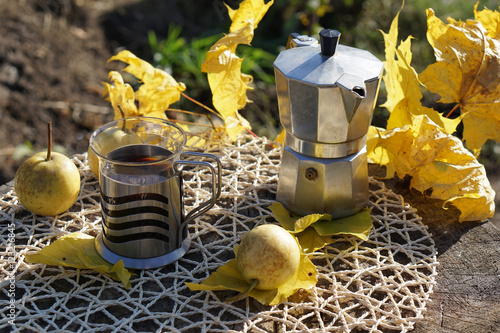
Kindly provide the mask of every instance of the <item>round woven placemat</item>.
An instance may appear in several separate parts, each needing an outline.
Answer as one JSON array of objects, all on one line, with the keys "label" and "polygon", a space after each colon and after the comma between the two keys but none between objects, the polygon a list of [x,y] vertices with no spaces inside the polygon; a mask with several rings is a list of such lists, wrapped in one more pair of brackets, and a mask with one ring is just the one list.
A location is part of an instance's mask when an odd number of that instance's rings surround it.
[{"label": "round woven placemat", "polygon": [[[223,162],[223,183],[221,196],[214,208],[190,225],[192,244],[187,254],[177,262],[159,269],[139,271],[131,278],[132,288],[128,290],[120,283],[94,271],[24,263],[25,254],[37,251],[67,233],[79,231],[96,236],[101,227],[98,181],[89,171],[85,155],[72,156],[82,175],[82,190],[77,202],[69,211],[56,217],[33,216],[20,205],[13,188],[0,196],[1,254],[0,330],[31,331],[117,332],[334,332],[404,332],[410,330],[418,319],[422,318],[435,283],[437,262],[434,242],[413,208],[375,179],[370,178],[370,206],[374,226],[366,242],[353,237],[342,236],[311,258],[319,270],[319,282],[308,292],[300,292],[278,306],[264,306],[249,297],[233,302],[224,302],[232,292],[190,291],[183,282],[200,283],[219,267],[234,257],[232,249],[246,232],[259,224],[276,223],[267,207],[274,202],[278,176],[280,148],[272,149],[265,139],[243,137],[233,144],[212,140],[201,150],[217,154]],[[187,210],[205,200],[210,194],[205,188],[210,176],[197,169],[186,172],[185,189]],[[13,326],[8,316],[13,277],[15,277],[15,321]],[[15,225],[14,247],[9,247],[9,225]]]}]

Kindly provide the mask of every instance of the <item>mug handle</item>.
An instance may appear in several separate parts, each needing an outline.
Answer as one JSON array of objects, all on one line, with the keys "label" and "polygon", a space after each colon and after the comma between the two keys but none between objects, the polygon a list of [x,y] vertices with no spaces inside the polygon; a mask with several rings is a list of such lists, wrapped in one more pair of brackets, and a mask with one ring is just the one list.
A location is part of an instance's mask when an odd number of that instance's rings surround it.
[{"label": "mug handle", "polygon": [[[182,235],[188,223],[210,210],[215,204],[216,200],[220,197],[221,191],[221,174],[222,166],[218,157],[212,154],[193,152],[182,152],[180,156],[181,160],[175,162],[174,163],[174,170],[179,173],[180,186],[182,190],[183,177],[182,172],[182,165],[205,167],[210,171],[212,180],[211,185],[211,190],[212,194],[211,198],[193,209],[184,217],[182,222],[179,227],[179,242],[182,243]],[[205,161],[196,161],[182,160],[184,157],[189,156],[203,157],[215,161],[217,165],[217,172],[213,165]]]}]

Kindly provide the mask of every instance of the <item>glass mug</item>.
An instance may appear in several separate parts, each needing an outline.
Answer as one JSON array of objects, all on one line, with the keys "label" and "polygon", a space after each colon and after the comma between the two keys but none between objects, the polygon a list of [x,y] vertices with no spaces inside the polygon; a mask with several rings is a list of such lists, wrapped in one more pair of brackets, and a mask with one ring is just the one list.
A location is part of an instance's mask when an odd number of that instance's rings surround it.
[{"label": "glass mug", "polygon": [[[113,264],[122,259],[126,268],[142,269],[157,268],[176,261],[186,253],[191,244],[187,224],[213,207],[221,191],[221,162],[215,155],[202,153],[183,151],[186,143],[186,134],[178,125],[164,119],[148,117],[132,117],[114,121],[104,125],[95,131],[90,138],[90,145],[99,160],[99,181],[101,197],[102,231],[96,239],[96,248],[101,257]],[[211,198],[192,209],[186,216],[184,212],[182,183],[183,175],[182,169],[185,165],[207,168],[211,175]],[[193,157],[197,159],[208,159],[216,162],[217,170],[207,161],[183,160],[187,157]]]}]

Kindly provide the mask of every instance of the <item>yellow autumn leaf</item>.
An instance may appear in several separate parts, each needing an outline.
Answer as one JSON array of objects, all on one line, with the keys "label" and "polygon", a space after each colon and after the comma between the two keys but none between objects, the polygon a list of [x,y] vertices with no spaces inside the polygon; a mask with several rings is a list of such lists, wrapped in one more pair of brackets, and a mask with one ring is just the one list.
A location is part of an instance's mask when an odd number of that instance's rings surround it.
[{"label": "yellow autumn leaf", "polygon": [[238,111],[246,105],[247,99],[246,91],[251,88],[247,85],[248,78],[243,79],[241,71],[241,66],[243,59],[239,58],[234,52],[240,40],[252,40],[241,35],[246,32],[247,34],[252,30],[247,26],[236,32],[228,35],[224,37],[209,50],[206,58],[202,65],[202,71],[208,73],[207,77],[212,93],[212,99],[214,107],[219,113],[225,122],[228,118],[232,118],[229,125],[232,130],[229,134],[231,139],[234,141],[243,128],[249,128],[248,122],[240,125]]},{"label": "yellow autumn leaf", "polygon": [[387,93],[387,101],[381,106],[386,108],[391,113],[387,125],[387,129],[401,127],[411,123],[411,119],[412,115],[426,114],[437,124],[450,134],[454,132],[461,119],[447,119],[431,108],[424,107],[420,102],[422,98],[421,84],[415,70],[411,65],[412,58],[411,45],[411,35],[398,46],[398,27],[399,11],[392,22],[388,33],[382,32],[385,43],[385,58],[384,67],[385,71],[382,78],[385,84]]},{"label": "yellow autumn leaf", "polygon": [[33,254],[28,254],[24,260],[28,263],[41,263],[50,265],[71,267],[82,269],[90,269],[106,275],[123,283],[128,290],[131,286],[130,280],[131,274],[124,266],[123,261],[120,261],[113,265],[101,258],[95,247],[95,238],[89,235],[79,232],[74,232],[57,239],[56,241]]},{"label": "yellow autumn leaf", "polygon": [[388,155],[386,150],[379,146],[379,140],[381,136],[381,133],[385,132],[386,130],[382,128],[374,126],[370,126],[367,135],[366,148],[367,146],[367,154],[368,162],[381,165],[386,167],[386,175],[395,175],[395,170]]},{"label": "yellow autumn leaf", "polygon": [[232,21],[230,32],[215,43],[207,53],[206,59],[203,61],[201,71],[207,73],[209,85],[212,92],[212,99],[214,107],[219,113],[225,122],[229,137],[234,141],[244,128],[250,128],[250,124],[237,112],[244,107],[248,101],[247,92],[253,79],[252,76],[245,74],[241,72],[241,66],[243,59],[238,57],[235,53],[237,46],[241,44],[250,45],[254,35],[254,30],[273,2],[273,0],[265,4],[263,0],[244,0],[239,6],[237,10],[233,10],[228,7],[229,14]]},{"label": "yellow autumn leaf", "polygon": [[287,210],[282,204],[278,202],[274,202],[273,204],[268,207],[271,211],[273,213],[274,217],[284,229],[292,233],[295,231],[295,221],[302,217],[299,215],[294,213]]},{"label": "yellow autumn leaf", "polygon": [[230,32],[236,31],[248,25],[248,23],[250,20],[252,29],[256,29],[259,23],[262,19],[270,7],[273,3],[273,1],[269,1],[266,5],[262,0],[248,0],[242,2],[239,7],[238,10],[234,10],[226,4],[230,18],[232,22],[230,28]]},{"label": "yellow autumn leaf", "polygon": [[[456,103],[463,117],[463,138],[468,148],[472,149],[477,157],[483,144],[489,139],[500,142],[500,112],[498,112],[500,105],[500,40],[489,37],[489,32],[477,20],[458,21],[448,18],[448,25],[436,17],[433,9],[427,9],[427,37],[436,57],[436,63],[429,65],[419,77],[428,90],[441,96],[439,102],[446,103]],[[490,12],[476,12],[476,16],[485,22],[487,17],[491,17]]]},{"label": "yellow autumn leaf", "polygon": [[249,122],[236,111],[233,115],[229,116],[225,119],[225,125],[226,131],[229,136],[232,140],[236,140],[237,136],[246,128],[250,129],[251,127]]},{"label": "yellow autumn leaf", "polygon": [[345,235],[353,235],[363,240],[367,240],[373,225],[371,218],[370,209],[362,209],[360,212],[346,217],[335,219],[321,219],[312,225],[318,234],[322,236]]},{"label": "yellow autumn leaf", "polygon": [[283,129],[278,135],[275,139],[275,141],[281,144],[284,144],[285,134],[285,130]]},{"label": "yellow autumn leaf", "polygon": [[481,11],[477,10],[479,4],[479,0],[474,7],[474,11],[475,19],[480,22],[487,32],[487,37],[495,39],[500,39],[500,12],[490,10],[485,8]]},{"label": "yellow autumn leaf", "polygon": [[331,215],[329,214],[310,214],[305,216],[301,217],[294,222],[294,229],[293,233],[299,233],[307,229],[308,227],[316,224],[316,222],[323,221],[331,221],[332,219]]},{"label": "yellow autumn leaf", "polygon": [[164,111],[172,104],[176,102],[180,99],[181,94],[186,88],[183,83],[178,83],[171,75],[160,69],[153,67],[152,65],[136,56],[131,51],[124,50],[109,59],[108,62],[118,60],[124,62],[128,65],[123,70],[135,76],[141,84],[139,88],[135,93],[135,99],[139,104],[138,111],[140,115],[166,118]]},{"label": "yellow autumn leaf", "polygon": [[122,77],[120,73],[115,71],[111,71],[108,78],[113,83],[111,84],[104,82],[104,88],[103,95],[106,96],[106,100],[110,101],[114,112],[114,118],[115,120],[128,117],[136,116],[140,115],[135,104],[135,95],[132,87],[128,84],[124,82]]},{"label": "yellow autumn leaf", "polygon": [[275,202],[269,207],[275,218],[283,228],[296,236],[303,251],[308,254],[320,249],[333,241],[330,236],[339,235],[343,234],[356,236],[363,240],[367,240],[370,231],[373,225],[372,223],[370,211],[365,209],[353,215],[342,218],[332,219],[331,214],[310,214],[305,216],[301,216],[287,210],[281,203]]},{"label": "yellow autumn leaf", "polygon": [[[292,278],[276,289],[272,290],[259,290],[254,288],[248,292],[248,296],[252,297],[264,305],[275,305],[287,300],[288,297],[294,294],[300,289],[309,289],[317,283],[317,270],[315,266],[305,254],[301,252],[301,259],[297,270]],[[250,288],[250,284],[244,279],[238,268],[236,259],[233,259],[221,266],[200,284],[185,282],[191,291],[200,290],[233,290],[241,293],[246,291]]]},{"label": "yellow autumn leaf", "polygon": [[425,115],[414,116],[411,125],[384,131],[379,129],[378,147],[384,150],[394,170],[401,179],[406,175],[412,176],[410,186],[423,193],[432,189],[431,198],[445,200],[444,208],[450,204],[459,209],[461,213],[459,220],[464,221],[483,220],[493,216],[495,207],[494,201],[495,193],[491,187],[484,168],[468,150],[464,148],[461,141],[457,138],[446,133]]},{"label": "yellow autumn leaf", "polygon": [[307,254],[311,254],[321,249],[326,245],[334,242],[333,238],[328,236],[323,236],[318,233],[316,229],[312,227],[308,227],[303,231],[296,235],[296,236],[303,251]]}]

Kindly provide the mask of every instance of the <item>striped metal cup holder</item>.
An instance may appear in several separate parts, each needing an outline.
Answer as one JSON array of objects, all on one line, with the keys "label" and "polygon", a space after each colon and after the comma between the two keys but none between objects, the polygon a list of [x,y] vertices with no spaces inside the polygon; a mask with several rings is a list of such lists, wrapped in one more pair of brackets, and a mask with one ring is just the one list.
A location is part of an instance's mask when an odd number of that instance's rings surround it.
[{"label": "striped metal cup holder", "polygon": [[[99,159],[99,182],[101,193],[102,232],[96,239],[96,247],[99,254],[110,263],[115,263],[122,259],[126,268],[141,269],[157,268],[176,261],[186,253],[190,246],[190,240],[187,226],[189,222],[203,214],[213,207],[221,192],[221,164],[216,155],[183,151],[186,141],[186,136],[183,130],[176,124],[163,119],[147,117],[138,117],[117,120],[101,127],[93,133],[90,142],[91,147]],[[205,167],[211,175],[211,199],[192,209],[188,214],[184,214],[182,176],[184,166]],[[207,160],[215,162],[216,168],[211,164]]]}]

